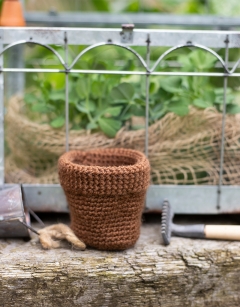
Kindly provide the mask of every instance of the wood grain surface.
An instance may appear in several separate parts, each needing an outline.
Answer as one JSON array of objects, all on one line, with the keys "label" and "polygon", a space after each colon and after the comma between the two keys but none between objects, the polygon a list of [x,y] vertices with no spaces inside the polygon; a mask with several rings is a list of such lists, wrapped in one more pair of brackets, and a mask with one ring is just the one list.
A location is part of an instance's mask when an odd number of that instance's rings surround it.
[{"label": "wood grain surface", "polygon": [[91,249],[84,251],[74,251],[68,246],[55,250],[43,250],[36,238],[28,242],[12,239],[0,240],[0,307],[7,307],[56,307],[72,307],[76,306],[93,307],[155,307],[159,306],[170,307],[176,306],[183,307],[201,307],[205,306],[212,307],[240,307],[240,242],[235,242],[176,238],[172,238],[171,245],[167,247],[163,246],[160,236],[160,223],[143,224],[140,238],[134,248],[121,252],[102,252]]}]

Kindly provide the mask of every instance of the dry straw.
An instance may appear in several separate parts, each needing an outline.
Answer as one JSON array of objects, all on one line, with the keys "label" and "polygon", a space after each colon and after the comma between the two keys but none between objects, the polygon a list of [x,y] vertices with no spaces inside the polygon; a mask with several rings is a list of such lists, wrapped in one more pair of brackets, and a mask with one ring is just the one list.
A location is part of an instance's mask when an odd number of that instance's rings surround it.
[{"label": "dry straw", "polygon": [[[170,113],[149,127],[149,158],[151,166],[151,181],[156,184],[202,184],[213,185],[218,184],[219,174],[221,136],[222,114],[210,108],[203,110],[191,109],[189,114],[183,117]],[[45,125],[29,120],[24,111],[24,104],[21,98],[13,97],[7,105],[6,124],[6,137],[11,153],[6,160],[6,181],[20,183],[58,183],[57,162],[59,156],[65,152],[65,130],[57,130]],[[70,131],[69,144],[71,150],[88,150],[92,148],[112,148],[120,147],[136,149],[144,153],[145,130],[129,131],[124,127],[114,139],[107,138],[103,133],[90,134],[85,131]],[[238,115],[227,115],[226,120],[225,145],[225,160],[223,176],[223,185],[240,185],[240,121]]]}]

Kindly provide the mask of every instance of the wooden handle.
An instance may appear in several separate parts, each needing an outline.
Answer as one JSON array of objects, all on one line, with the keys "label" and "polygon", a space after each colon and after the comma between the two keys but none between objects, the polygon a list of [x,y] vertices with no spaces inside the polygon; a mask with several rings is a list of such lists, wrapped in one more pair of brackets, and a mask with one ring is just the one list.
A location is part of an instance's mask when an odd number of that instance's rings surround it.
[{"label": "wooden handle", "polygon": [[204,232],[205,232],[205,236],[206,238],[215,239],[234,240],[240,240],[240,226],[232,225],[205,225]]}]

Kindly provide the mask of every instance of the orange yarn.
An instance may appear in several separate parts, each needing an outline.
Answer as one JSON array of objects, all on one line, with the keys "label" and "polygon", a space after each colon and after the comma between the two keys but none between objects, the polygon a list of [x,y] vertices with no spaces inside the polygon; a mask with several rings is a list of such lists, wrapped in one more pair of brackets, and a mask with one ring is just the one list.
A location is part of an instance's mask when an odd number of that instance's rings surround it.
[{"label": "orange yarn", "polygon": [[71,223],[71,227],[77,236],[83,240],[87,245],[103,250],[123,250],[134,245],[140,235],[141,216],[143,208],[146,191],[149,184],[150,176],[150,168],[148,160],[143,153],[134,150],[118,148],[119,149],[96,149],[85,152],[79,151],[71,151],[64,154],[60,157],[58,164],[60,182],[65,192],[70,207]]}]

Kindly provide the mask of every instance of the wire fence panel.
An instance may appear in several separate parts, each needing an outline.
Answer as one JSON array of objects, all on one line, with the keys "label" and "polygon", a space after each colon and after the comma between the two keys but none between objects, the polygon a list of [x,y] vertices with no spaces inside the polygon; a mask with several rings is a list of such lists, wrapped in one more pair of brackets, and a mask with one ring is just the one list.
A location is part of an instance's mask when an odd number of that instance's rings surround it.
[{"label": "wire fence panel", "polygon": [[[152,184],[149,189],[146,204],[146,210],[160,210],[164,197],[170,200],[176,213],[209,213],[240,212],[240,203],[235,199],[239,199],[240,194],[238,186],[222,186],[226,179],[226,172],[224,168],[226,114],[227,106],[227,86],[229,77],[239,77],[238,69],[240,59],[235,62],[230,69],[228,68],[229,56],[229,49],[240,47],[240,32],[232,31],[218,31],[134,30],[131,26],[126,26],[121,30],[113,29],[31,28],[1,28],[0,33],[1,39],[0,53],[1,57],[0,78],[0,165],[0,183],[4,183],[4,127],[3,116],[4,112],[3,85],[3,73],[60,73],[65,75],[65,151],[71,149],[71,142],[69,112],[69,75],[74,74],[97,74],[120,75],[137,75],[145,77],[145,127],[143,137],[145,154],[149,156],[149,146],[155,145],[149,135],[150,94],[151,78],[156,76],[211,77],[223,77],[223,84],[221,126],[219,132],[220,140],[217,145],[219,155],[216,182],[211,182],[212,186],[199,185],[197,179],[190,177],[195,186],[179,185],[170,185]],[[105,45],[122,49],[131,54],[139,61],[141,69],[129,70],[80,69],[75,67],[77,62],[90,52]],[[15,46],[21,45],[38,45],[50,51],[57,59],[61,68],[28,68],[4,67],[3,62],[3,54]],[[222,68],[222,72],[204,71],[163,71],[160,66],[170,54],[185,48],[193,48],[211,54],[218,62]],[[29,184],[22,182],[26,201],[31,208],[36,211],[52,211],[63,212],[67,211],[66,201],[59,185]],[[69,45],[83,45],[87,46],[69,63]],[[160,53],[158,57],[154,62],[150,61],[150,52],[152,47],[169,47]],[[144,57],[133,48],[135,46],[143,46],[147,49]],[[64,57],[52,46],[61,45],[64,49]],[[213,48],[224,48],[226,53],[224,58]],[[183,166],[183,176],[189,176]],[[176,139],[175,145],[179,143]],[[193,144],[191,150],[195,149]]]}]

